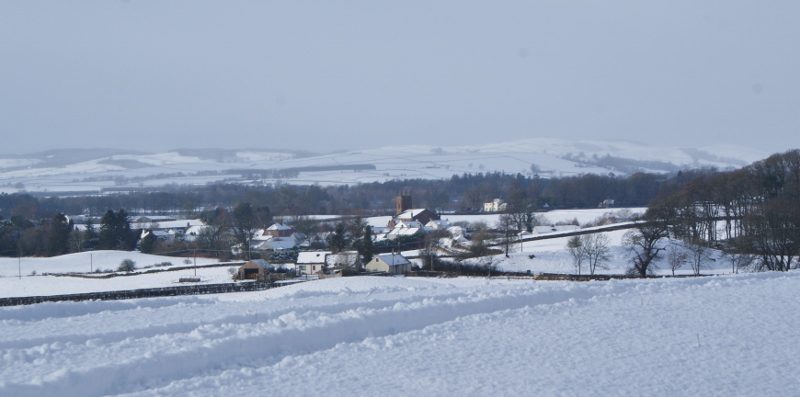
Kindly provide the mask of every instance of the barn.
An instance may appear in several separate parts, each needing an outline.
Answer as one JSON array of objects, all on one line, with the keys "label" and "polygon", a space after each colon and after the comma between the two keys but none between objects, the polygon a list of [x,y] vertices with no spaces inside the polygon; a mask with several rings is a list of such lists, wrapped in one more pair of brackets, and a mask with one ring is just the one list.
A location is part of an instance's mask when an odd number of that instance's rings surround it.
[{"label": "barn", "polygon": [[237,276],[237,280],[269,281],[270,271],[271,267],[267,261],[262,259],[255,259],[247,262],[238,269]]}]

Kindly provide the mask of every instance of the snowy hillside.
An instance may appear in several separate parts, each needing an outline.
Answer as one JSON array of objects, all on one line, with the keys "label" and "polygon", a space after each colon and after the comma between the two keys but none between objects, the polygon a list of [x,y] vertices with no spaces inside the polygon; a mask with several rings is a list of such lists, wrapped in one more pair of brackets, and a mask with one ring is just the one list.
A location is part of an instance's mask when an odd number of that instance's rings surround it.
[{"label": "snowy hillside", "polygon": [[674,396],[795,395],[800,386],[796,373],[800,358],[795,338],[800,316],[795,293],[800,287],[800,272],[786,272],[688,279],[635,280],[585,283],[514,281],[471,279],[348,278],[316,281],[260,292],[198,297],[160,298],[128,301],[62,302],[0,309],[0,396],[89,396],[112,395],[144,396],[363,395],[579,395]]},{"label": "snowy hillside", "polygon": [[[24,276],[47,273],[67,273],[74,272],[87,273],[98,270],[105,271],[116,271],[122,261],[128,259],[133,260],[137,269],[158,266],[187,266],[184,262],[187,258],[145,254],[138,252],[103,250],[77,253],[53,257],[29,257],[19,258],[0,257],[0,277],[17,277],[20,272]],[[197,265],[218,263],[218,259],[197,258]]]},{"label": "snowy hillside", "polygon": [[723,169],[740,167],[768,155],[749,148],[726,146],[699,148],[669,148],[626,142],[586,141],[576,142],[550,138],[538,138],[513,142],[493,143],[485,145],[441,147],[404,145],[324,154],[269,150],[177,150],[161,153],[147,153],[92,149],[50,151],[26,156],[0,156],[0,191],[96,192],[105,189],[125,189],[162,186],[168,184],[202,185],[211,182],[249,183],[343,184],[413,178],[437,179],[450,177],[455,174],[497,171],[547,177],[576,175],[588,173],[607,174],[611,172],[623,175],[638,171],[667,172],[685,168],[712,166]]},{"label": "snowy hillside", "polygon": [[[513,244],[507,259],[504,255],[499,255],[477,259],[472,261],[485,264],[490,262],[500,270],[516,272],[524,272],[529,271],[535,274],[544,273],[577,273],[571,256],[566,248],[569,237],[561,237],[550,239]],[[600,274],[625,274],[628,269],[632,267],[632,254],[623,244],[623,239],[628,230],[619,230],[609,232],[599,233],[607,237],[609,249],[608,258],[596,272]],[[727,274],[732,273],[731,264],[721,251],[709,249],[701,262],[699,271],[703,274]],[[663,252],[653,261],[651,269],[655,275],[671,275],[672,271],[667,258],[667,254]],[[683,247],[682,241],[671,239],[666,239],[659,244],[660,247]],[[692,274],[691,264],[687,262],[675,271],[675,275],[685,275]],[[588,271],[584,263],[581,273],[586,274]]]}]

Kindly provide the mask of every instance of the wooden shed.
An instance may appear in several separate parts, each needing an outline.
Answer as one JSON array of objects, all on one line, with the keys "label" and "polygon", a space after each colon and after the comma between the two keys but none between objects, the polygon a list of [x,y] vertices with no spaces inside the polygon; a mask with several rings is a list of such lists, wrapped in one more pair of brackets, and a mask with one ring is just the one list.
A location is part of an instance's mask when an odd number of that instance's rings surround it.
[{"label": "wooden shed", "polygon": [[238,269],[237,276],[237,280],[245,280],[268,281],[270,280],[270,265],[266,260],[260,259],[255,259],[247,262]]}]

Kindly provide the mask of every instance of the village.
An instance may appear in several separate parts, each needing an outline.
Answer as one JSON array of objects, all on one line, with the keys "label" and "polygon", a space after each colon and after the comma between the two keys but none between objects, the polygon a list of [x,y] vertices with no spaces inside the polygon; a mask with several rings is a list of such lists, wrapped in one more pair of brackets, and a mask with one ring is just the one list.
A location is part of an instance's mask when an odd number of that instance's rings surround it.
[{"label": "village", "polygon": [[[477,223],[464,221],[452,222],[435,211],[427,208],[413,208],[411,194],[400,194],[395,199],[394,216],[363,219],[355,217],[340,219],[333,218],[323,219],[318,222],[339,225],[331,231],[308,234],[297,230],[289,218],[279,220],[266,227],[255,229],[249,242],[231,245],[231,254],[246,261],[233,275],[235,281],[251,280],[265,282],[294,278],[304,280],[360,275],[402,275],[431,266],[434,261],[443,258],[465,259],[470,257],[500,253],[499,249],[491,249],[486,246],[495,243],[500,232],[498,224],[489,225],[481,220],[495,219],[507,213],[507,204],[501,198],[485,203],[481,214],[470,218],[480,219]],[[152,234],[160,241],[167,244],[180,240],[193,243],[208,226],[199,219],[182,221],[156,217],[136,217],[132,227],[141,229],[142,241]],[[578,230],[580,226],[575,219],[551,224],[537,224],[515,233],[514,239]],[[475,255],[475,245],[480,245],[482,250]]]},{"label": "village", "polygon": [[[540,239],[563,239],[572,234],[623,224],[643,212],[644,208],[609,208],[602,202],[597,209],[543,211],[527,214],[530,230],[523,224],[514,224],[507,203],[501,198],[486,202],[478,214],[458,214],[426,208],[415,208],[411,194],[400,193],[393,201],[393,215],[365,217],[275,217],[270,224],[254,224],[247,232],[248,239],[237,239],[237,225],[231,222],[224,228],[207,217],[186,218],[158,214],[129,215],[130,233],[136,237],[133,250],[100,248],[95,242],[100,239],[94,229],[109,229],[99,219],[84,215],[69,216],[68,221],[74,228],[70,238],[85,246],[98,248],[77,250],[64,255],[49,257],[2,258],[2,282],[9,285],[0,297],[53,295],[138,290],[145,288],[187,288],[215,285],[213,291],[237,291],[232,284],[255,283],[265,288],[322,279],[356,276],[412,276],[437,277],[510,275],[531,276],[541,273],[573,273],[572,265],[562,258],[547,259],[548,253],[537,259],[525,241]],[[212,234],[219,234],[217,245],[207,243]],[[562,243],[555,251],[566,251]]]}]

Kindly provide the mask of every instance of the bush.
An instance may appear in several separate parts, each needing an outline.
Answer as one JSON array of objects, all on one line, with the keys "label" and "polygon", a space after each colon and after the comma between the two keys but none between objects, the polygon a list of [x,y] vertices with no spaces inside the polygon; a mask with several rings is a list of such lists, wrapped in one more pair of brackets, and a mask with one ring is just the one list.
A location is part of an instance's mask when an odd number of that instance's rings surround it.
[{"label": "bush", "polygon": [[117,270],[127,272],[131,272],[136,269],[134,261],[129,259],[124,259],[120,264]]}]

